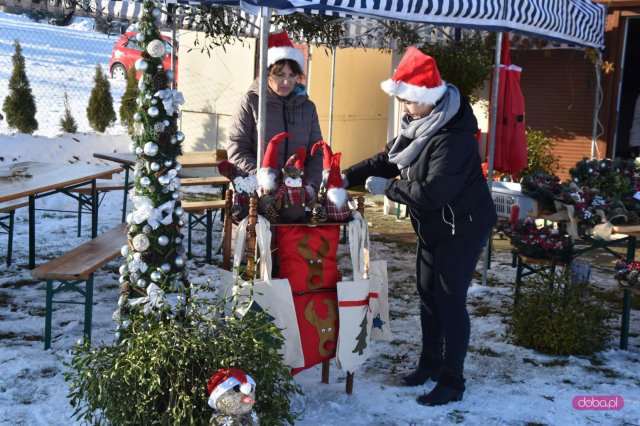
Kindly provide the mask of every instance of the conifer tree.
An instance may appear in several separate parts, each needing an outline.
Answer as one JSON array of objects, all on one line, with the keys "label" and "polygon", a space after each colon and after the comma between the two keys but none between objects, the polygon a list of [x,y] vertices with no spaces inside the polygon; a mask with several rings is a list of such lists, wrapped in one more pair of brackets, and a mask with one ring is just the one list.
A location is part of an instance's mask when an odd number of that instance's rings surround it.
[{"label": "conifer tree", "polygon": [[36,105],[26,73],[26,65],[21,46],[18,40],[14,41],[15,52],[12,58],[13,66],[13,70],[9,82],[9,96],[4,100],[3,109],[6,114],[6,120],[8,125],[22,133],[32,134],[38,127],[38,123],[35,117],[36,113]]},{"label": "conifer tree", "polygon": [[138,95],[138,89],[136,77],[136,70],[134,66],[130,66],[127,76],[127,82],[126,89],[121,100],[121,106],[119,111],[121,123],[127,128],[130,135],[134,135],[134,128],[133,126],[135,122],[133,117],[137,109],[136,99]]},{"label": "conifer tree", "polygon": [[63,132],[70,133],[77,133],[77,125],[76,121],[71,114],[68,101],[68,95],[65,89],[64,98],[64,105],[65,109],[64,114],[60,121],[60,128]]},{"label": "conifer tree", "polygon": [[113,108],[113,99],[110,90],[110,84],[106,76],[103,72],[99,62],[96,66],[96,71],[94,77],[94,86],[91,93],[87,110],[87,115],[89,123],[94,130],[101,133],[116,120],[116,114]]}]

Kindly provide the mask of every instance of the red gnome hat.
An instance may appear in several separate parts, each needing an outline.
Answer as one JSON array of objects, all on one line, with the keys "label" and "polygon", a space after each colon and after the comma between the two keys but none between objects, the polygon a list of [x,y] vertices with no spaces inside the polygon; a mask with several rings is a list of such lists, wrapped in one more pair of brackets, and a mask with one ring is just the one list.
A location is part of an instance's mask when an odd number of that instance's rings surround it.
[{"label": "red gnome hat", "polygon": [[430,56],[423,53],[415,47],[410,47],[401,60],[392,78],[381,83],[381,89],[391,96],[395,96],[401,99],[427,105],[435,105],[437,101],[443,97],[447,89],[447,85],[441,78],[435,60]]},{"label": "red gnome hat", "polygon": [[332,157],[331,166],[327,181],[327,199],[336,206],[336,211],[328,211],[330,219],[339,220],[344,220],[349,217],[350,213],[347,203],[349,196],[347,191],[343,187],[340,166],[340,161],[341,153],[335,153]]},{"label": "red gnome hat", "polygon": [[[230,368],[228,369],[220,369],[208,380],[207,387],[209,395],[208,404],[212,408],[217,410],[216,402],[220,396],[233,387],[239,385],[240,391],[245,395],[250,395],[255,388],[256,384],[252,378],[241,370]],[[253,401],[250,397],[248,403],[252,403]]]},{"label": "red gnome hat", "polygon": [[327,189],[338,188],[343,188],[343,186],[340,168],[340,163],[341,153],[336,153],[332,158],[331,165],[327,182]]},{"label": "red gnome hat", "polygon": [[284,167],[287,168],[296,168],[302,171],[304,170],[304,165],[306,157],[306,150],[301,147],[294,154],[290,156],[286,163]]},{"label": "red gnome hat", "polygon": [[257,180],[259,187],[267,191],[275,191],[278,187],[277,179],[279,175],[278,158],[278,145],[287,137],[293,136],[289,133],[283,132],[274,136],[268,143],[262,161],[262,165],[257,174]]},{"label": "red gnome hat", "polygon": [[326,188],[327,183],[328,175],[330,171],[333,154],[330,146],[326,142],[321,140],[314,144],[311,150],[312,157],[318,149],[321,148],[323,149],[323,161],[322,182],[322,186]]},{"label": "red gnome hat", "polygon": [[268,67],[281,60],[286,59],[292,60],[298,63],[301,70],[305,70],[305,63],[304,56],[301,50],[295,48],[289,37],[285,31],[269,34],[268,39],[267,64]]}]

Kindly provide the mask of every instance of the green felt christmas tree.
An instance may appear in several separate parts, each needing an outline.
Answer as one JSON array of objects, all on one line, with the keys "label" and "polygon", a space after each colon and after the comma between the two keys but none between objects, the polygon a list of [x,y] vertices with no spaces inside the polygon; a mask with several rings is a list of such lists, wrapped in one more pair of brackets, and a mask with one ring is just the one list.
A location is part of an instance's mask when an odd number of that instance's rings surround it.
[{"label": "green felt christmas tree", "polygon": [[138,89],[136,75],[136,70],[133,66],[129,68],[127,76],[127,83],[126,88],[121,100],[121,106],[119,112],[121,122],[127,129],[130,135],[134,135],[134,128],[133,126],[135,122],[133,118],[137,108],[136,99],[138,95]]},{"label": "green felt christmas tree", "polygon": [[367,346],[367,334],[368,336],[367,329],[367,314],[366,311],[360,326],[361,330],[356,338],[357,342],[356,346],[352,352],[357,354],[362,355]]},{"label": "green felt christmas tree", "polygon": [[36,113],[36,106],[35,101],[26,72],[26,66],[25,59],[22,53],[22,47],[17,39],[14,43],[15,52],[12,58],[13,66],[13,70],[9,82],[9,95],[4,99],[3,109],[6,114],[6,121],[9,126],[18,130],[18,132],[31,134],[38,129],[38,123],[35,117]]},{"label": "green felt christmas tree", "polygon": [[116,121],[116,114],[113,108],[113,98],[110,91],[110,84],[106,76],[103,72],[99,62],[96,66],[94,78],[94,86],[91,93],[87,110],[87,115],[89,123],[94,130],[98,132],[103,133],[109,125]]}]

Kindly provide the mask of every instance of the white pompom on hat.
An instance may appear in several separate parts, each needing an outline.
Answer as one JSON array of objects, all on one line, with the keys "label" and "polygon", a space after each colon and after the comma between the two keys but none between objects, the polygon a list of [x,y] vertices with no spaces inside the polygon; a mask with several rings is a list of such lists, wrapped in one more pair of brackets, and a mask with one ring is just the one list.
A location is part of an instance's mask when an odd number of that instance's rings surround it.
[{"label": "white pompom on hat", "polygon": [[305,62],[303,52],[299,49],[295,48],[288,35],[285,31],[281,31],[281,32],[269,34],[268,41],[267,66],[269,67],[279,60],[288,59],[297,62],[303,71],[305,68]]},{"label": "white pompom on hat", "polygon": [[391,96],[395,96],[404,100],[415,102],[427,105],[435,105],[444,95],[447,89],[446,83],[442,80],[434,59],[430,56],[423,53],[415,47],[410,47],[404,55],[399,64],[392,78],[381,83],[381,89]]}]

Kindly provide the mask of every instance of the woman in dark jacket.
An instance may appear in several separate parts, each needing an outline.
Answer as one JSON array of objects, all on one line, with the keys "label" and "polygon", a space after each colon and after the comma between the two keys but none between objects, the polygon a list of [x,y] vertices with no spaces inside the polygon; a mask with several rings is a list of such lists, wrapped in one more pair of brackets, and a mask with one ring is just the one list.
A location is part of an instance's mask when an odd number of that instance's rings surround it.
[{"label": "woman in dark jacket", "polygon": [[468,103],[455,86],[442,82],[434,59],[411,47],[405,54],[392,78],[382,83],[383,90],[402,101],[404,114],[401,133],[387,145],[384,151],[343,171],[343,178],[348,186],[364,184],[372,194],[383,194],[391,200],[408,206],[413,227],[418,237],[416,268],[417,287],[421,300],[422,351],[417,369],[402,379],[403,384],[409,386],[423,385],[430,378],[437,381],[436,388],[416,399],[422,405],[440,405],[462,399],[464,389],[463,367],[469,341],[470,321],[466,306],[466,296],[478,259],[496,221],[495,207],[482,172],[476,139],[477,122]]},{"label": "woman in dark jacket", "polygon": [[[278,165],[281,169],[288,159],[300,147],[305,148],[308,153],[314,144],[322,138],[316,107],[307,95],[306,88],[298,82],[303,73],[304,59],[302,52],[293,46],[285,32],[269,34],[267,107],[265,141],[282,132],[291,133],[278,147]],[[259,96],[257,79],[239,102],[232,118],[227,149],[229,161],[245,171],[253,171],[260,167],[257,163],[257,127]],[[317,189],[321,180],[322,164],[322,156],[309,156],[305,166],[305,176]],[[262,159],[266,148],[266,142],[262,147]]]}]

